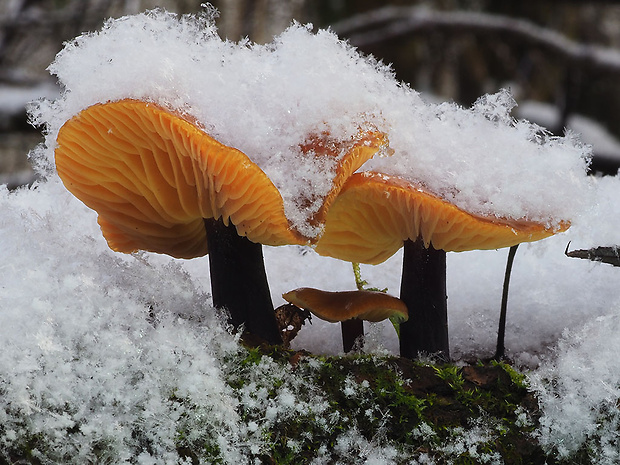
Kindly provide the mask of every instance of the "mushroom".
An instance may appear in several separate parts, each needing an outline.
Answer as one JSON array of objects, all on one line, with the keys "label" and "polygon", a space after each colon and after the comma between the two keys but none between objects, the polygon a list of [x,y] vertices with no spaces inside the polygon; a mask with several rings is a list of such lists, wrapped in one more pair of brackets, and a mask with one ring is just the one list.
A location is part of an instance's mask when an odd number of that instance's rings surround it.
[{"label": "mushroom", "polygon": [[363,321],[376,322],[391,318],[401,322],[408,321],[408,308],[402,300],[382,292],[362,290],[348,291],[325,291],[317,289],[304,287],[290,291],[282,295],[285,300],[298,307],[309,311],[319,318],[332,323],[341,322],[342,326],[343,345],[345,352],[351,351],[359,334],[363,334],[358,327],[363,325]]},{"label": "mushroom", "polygon": [[[313,240],[292,228],[285,214],[281,194],[262,169],[241,151],[222,144],[210,136],[188,117],[149,102],[127,99],[91,106],[67,121],[59,131],[55,155],[58,174],[69,191],[97,213],[102,232],[112,250],[128,253],[145,250],[187,259],[209,254],[213,304],[228,309],[231,323],[236,327],[244,325],[247,331],[271,343],[280,343],[281,339],[273,313],[273,306],[265,272],[261,245],[308,244]],[[334,144],[326,134],[311,140],[303,150],[310,151],[322,144],[328,147],[345,148],[346,152],[338,161],[333,187],[325,199],[325,204],[313,219],[318,224],[324,221],[325,211],[348,177],[386,143],[381,133],[367,131],[343,145]]]},{"label": "mushroom", "polygon": [[403,246],[404,250],[400,298],[405,302],[410,313],[409,321],[400,326],[400,354],[413,359],[419,352],[434,353],[449,358],[446,283],[446,252],[508,247],[523,242],[536,241],[568,228],[568,223],[562,223],[555,229],[531,221],[484,217],[466,212],[452,204],[399,177],[373,172],[359,172],[348,179],[327,214],[325,232],[315,247],[318,253],[353,262],[376,264],[383,262]]}]

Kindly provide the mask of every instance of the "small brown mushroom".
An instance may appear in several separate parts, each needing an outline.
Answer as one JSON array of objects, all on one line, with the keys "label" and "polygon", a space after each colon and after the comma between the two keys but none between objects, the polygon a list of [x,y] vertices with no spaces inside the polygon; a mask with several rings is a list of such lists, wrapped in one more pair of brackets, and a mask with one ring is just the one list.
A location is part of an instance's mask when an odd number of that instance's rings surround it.
[{"label": "small brown mushroom", "polygon": [[390,319],[395,320],[399,323],[408,320],[408,308],[402,300],[382,292],[361,290],[351,291],[325,291],[312,288],[299,288],[283,294],[283,298],[293,305],[309,311],[319,318],[333,323],[342,322],[343,345],[346,352],[351,350],[357,337],[364,332],[359,330],[363,320],[374,322]]}]

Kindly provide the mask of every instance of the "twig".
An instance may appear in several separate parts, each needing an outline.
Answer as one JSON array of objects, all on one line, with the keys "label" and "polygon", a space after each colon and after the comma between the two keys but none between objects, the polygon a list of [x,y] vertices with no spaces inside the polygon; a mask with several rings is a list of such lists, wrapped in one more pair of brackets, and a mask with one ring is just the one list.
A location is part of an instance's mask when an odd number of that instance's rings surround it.
[{"label": "twig", "polygon": [[347,37],[352,44],[359,47],[369,46],[402,37],[437,31],[465,32],[470,33],[501,36],[503,40],[508,37],[546,50],[550,53],[580,66],[588,66],[590,70],[620,73],[620,52],[612,48],[575,42],[562,34],[551,29],[539,26],[530,21],[493,14],[464,11],[437,11],[422,7],[398,7],[390,6],[357,15],[332,25],[332,29],[341,36]]}]

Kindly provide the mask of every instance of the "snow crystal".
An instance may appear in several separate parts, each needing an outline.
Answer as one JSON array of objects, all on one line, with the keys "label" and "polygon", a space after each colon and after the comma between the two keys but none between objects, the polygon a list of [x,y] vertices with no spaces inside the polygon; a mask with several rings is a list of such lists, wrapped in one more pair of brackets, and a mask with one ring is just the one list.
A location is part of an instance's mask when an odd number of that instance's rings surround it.
[{"label": "snow crystal", "polygon": [[398,175],[425,188],[471,212],[501,217],[526,218],[556,225],[560,220],[572,220],[587,199],[584,173],[588,149],[571,138],[551,138],[530,123],[513,121],[509,113],[515,103],[506,91],[483,97],[469,110],[450,104],[425,104],[413,90],[395,80],[389,67],[363,56],[328,30],[311,31],[311,27],[294,24],[269,44],[259,45],[244,41],[237,43],[220,40],[209,15],[177,16],[158,10],[107,22],[99,32],[85,34],[68,43],[49,68],[65,89],[61,99],[44,102],[31,109],[33,121],[47,126],[47,148],[41,157],[51,168],[55,136],[62,124],[81,110],[96,103],[128,98],[152,101],[191,115],[213,137],[244,152],[263,169],[282,193],[286,214],[295,228],[309,237],[316,237],[322,230],[308,222],[330,189],[337,160],[344,155],[343,149],[333,157],[318,157],[301,149],[311,138],[326,134],[335,141],[350,141],[363,129],[374,128],[388,135],[394,156],[378,157],[362,168]]},{"label": "snow crystal", "polygon": [[488,447],[488,444],[493,442],[497,432],[493,430],[492,425],[485,424],[479,419],[466,428],[458,427],[450,428],[450,436],[447,442],[439,448],[448,456],[456,458],[465,454],[478,462],[476,463],[498,465],[504,462],[498,452],[489,453],[480,451]]},{"label": "snow crystal", "polygon": [[350,430],[340,435],[334,444],[333,451],[336,457],[340,458],[353,457],[359,457],[365,460],[359,463],[378,465],[382,464],[386,465],[398,463],[399,457],[402,461],[402,455],[392,446],[382,446],[376,441],[366,439],[361,433],[352,427]]},{"label": "snow crystal", "polygon": [[390,131],[390,145],[396,152],[390,159],[378,158],[368,163],[369,169],[400,176],[422,185],[427,189],[468,211],[493,217],[527,218],[552,225],[560,219],[572,220],[588,203],[590,199],[584,174],[585,160],[589,151],[570,135],[563,138],[551,137],[540,128],[525,121],[513,121],[510,112],[515,103],[507,91],[503,90],[496,94],[481,97],[471,109],[465,109],[454,104],[427,105],[410,111],[411,116],[397,118],[411,126],[407,130],[399,124],[398,131]]}]

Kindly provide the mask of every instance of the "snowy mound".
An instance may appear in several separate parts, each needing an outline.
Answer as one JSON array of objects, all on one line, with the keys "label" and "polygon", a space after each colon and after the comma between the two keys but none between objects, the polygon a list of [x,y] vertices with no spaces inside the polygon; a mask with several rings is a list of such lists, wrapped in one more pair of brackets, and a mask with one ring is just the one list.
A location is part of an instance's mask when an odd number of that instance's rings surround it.
[{"label": "snowy mound", "polygon": [[179,17],[159,11],[108,21],[100,32],[82,35],[66,45],[49,69],[65,88],[61,99],[42,103],[32,109],[32,120],[47,127],[48,137],[38,163],[52,167],[55,138],[61,126],[81,110],[96,103],[131,98],[153,101],[187,114],[220,142],[241,149],[265,171],[283,195],[286,215],[296,228],[311,237],[321,233],[305,224],[318,207],[310,208],[298,199],[323,198],[330,189],[337,159],[304,155],[300,146],[315,134],[328,134],[337,140],[348,140],[365,129],[378,129],[388,135],[394,156],[377,156],[361,168],[403,177],[473,213],[512,218],[525,218],[553,225],[562,220],[572,220],[585,203],[587,187],[583,176],[589,151],[572,138],[550,138],[536,125],[511,119],[510,112],[515,103],[507,91],[481,98],[470,110],[451,104],[425,104],[411,88],[396,81],[389,67],[362,55],[329,31],[310,32],[311,27],[294,24],[268,45],[221,41],[209,15]]}]

